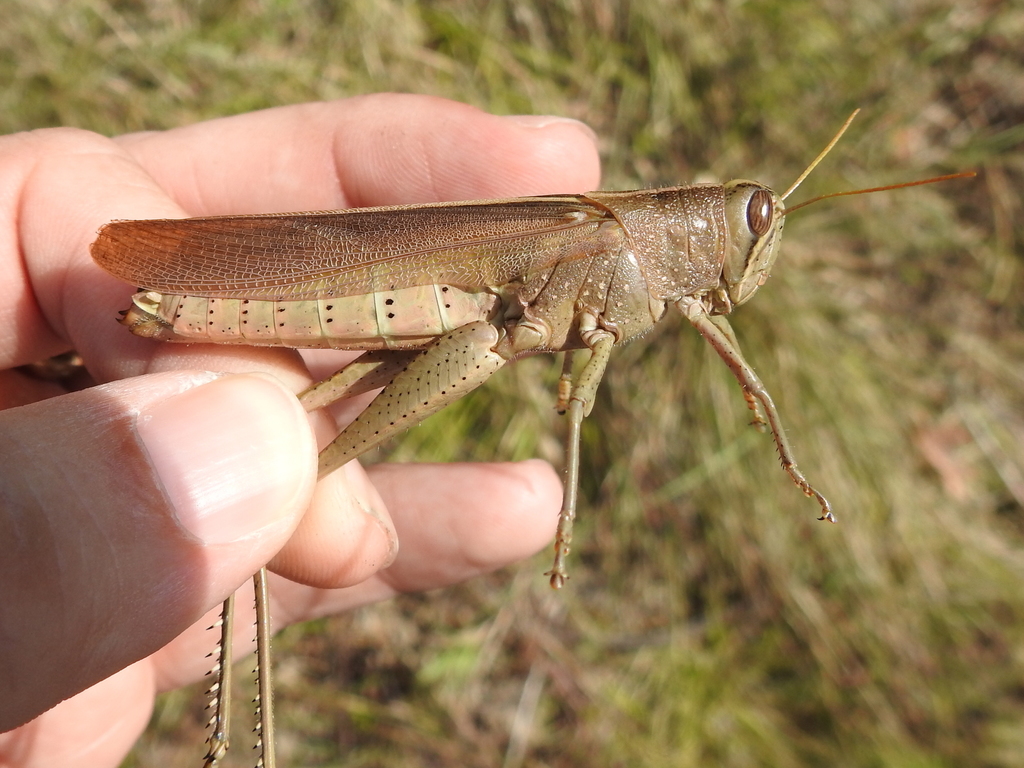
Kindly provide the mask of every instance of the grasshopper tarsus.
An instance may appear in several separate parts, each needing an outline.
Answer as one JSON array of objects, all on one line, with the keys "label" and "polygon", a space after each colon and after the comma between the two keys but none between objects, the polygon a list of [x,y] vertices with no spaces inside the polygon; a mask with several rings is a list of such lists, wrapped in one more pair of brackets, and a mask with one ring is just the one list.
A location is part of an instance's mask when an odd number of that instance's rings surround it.
[{"label": "grasshopper tarsus", "polygon": [[565,584],[568,579],[568,575],[564,573],[558,573],[553,571],[549,571],[544,574],[550,577],[549,583],[552,589],[561,589]]},{"label": "grasshopper tarsus", "polygon": [[798,469],[795,464],[787,464],[783,462],[784,469],[789,473],[799,487],[807,497],[815,499],[820,504],[822,515],[817,519],[820,521],[828,521],[832,523],[837,522],[832,510],[831,504],[826,497],[809,484]]},{"label": "grasshopper tarsus", "polygon": [[802,492],[809,498],[813,498],[819,503],[822,513],[818,520],[836,523],[836,519],[832,511],[832,506],[827,498],[810,484],[791,457],[791,450],[781,431],[775,433],[777,448],[779,449],[781,464],[783,468]]},{"label": "grasshopper tarsus", "polygon": [[550,584],[553,589],[561,589],[569,578],[566,566],[566,560],[571,550],[572,534],[572,528],[575,515],[575,499],[572,499],[573,508],[568,515],[564,509],[560,516],[554,546],[554,559],[552,568],[543,575],[550,576]]},{"label": "grasshopper tarsus", "polygon": [[837,521],[832,511],[830,502],[826,498],[816,491],[812,490],[813,491],[807,495],[815,497],[821,506],[822,514],[817,520],[826,521],[835,524]]},{"label": "grasshopper tarsus", "polygon": [[549,582],[552,589],[561,589],[565,584],[569,578],[566,566],[566,561],[571,549],[571,531],[564,535],[560,529],[554,544],[554,560],[552,568],[543,575],[549,576]]},{"label": "grasshopper tarsus", "polygon": [[561,519],[554,546],[554,562],[552,568],[543,575],[549,576],[549,582],[552,589],[561,589],[569,578],[566,567],[566,560],[571,550],[571,522],[568,531],[562,531]]}]

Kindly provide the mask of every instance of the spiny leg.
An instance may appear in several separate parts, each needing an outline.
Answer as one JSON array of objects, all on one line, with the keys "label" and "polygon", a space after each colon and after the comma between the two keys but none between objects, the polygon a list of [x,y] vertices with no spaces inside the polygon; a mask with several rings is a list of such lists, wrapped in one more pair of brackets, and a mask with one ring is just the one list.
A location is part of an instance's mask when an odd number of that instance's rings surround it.
[{"label": "spiny leg", "polygon": [[215,674],[216,678],[207,692],[211,699],[207,707],[214,710],[208,726],[212,728],[208,741],[209,747],[203,768],[216,768],[227,753],[229,745],[230,711],[231,704],[230,700],[234,594],[231,594],[223,603],[220,621],[221,630],[216,662],[210,674]]},{"label": "spiny leg", "polygon": [[783,468],[805,495],[817,499],[823,513],[819,519],[835,522],[830,502],[809,483],[797,466],[792,450],[784,433],[779,415],[771,397],[751,366],[744,359],[727,320],[723,317],[711,317],[697,299],[686,297],[676,302],[679,309],[713,347],[732,372],[740,384],[749,403],[753,398],[762,406],[777,447]]},{"label": "spiny leg", "polygon": [[572,535],[578,492],[580,434],[584,407],[580,400],[570,400],[568,411],[569,423],[567,441],[564,477],[563,501],[558,522],[554,547],[554,562],[551,570],[544,575],[549,575],[552,588],[558,589],[562,587],[568,577],[566,566],[566,559],[571,550]]},{"label": "spiny leg", "polygon": [[[767,423],[758,400],[747,388],[743,387],[742,392],[748,407],[753,414],[751,425],[761,432],[765,431]],[[739,344],[734,332],[727,320],[724,316],[709,315],[708,318],[725,336],[734,349],[739,350]]]},{"label": "spiny leg", "polygon": [[258,690],[257,707],[258,724],[257,726],[258,736],[256,748],[260,750],[260,757],[256,768],[276,768],[274,726],[271,639],[271,630],[267,576],[267,571],[264,566],[253,577],[255,599],[256,621],[257,663],[256,669]]},{"label": "spiny leg", "polygon": [[[596,394],[614,343],[614,337],[605,332],[594,332],[592,336],[592,352],[590,357],[573,386],[567,409],[569,424],[567,439],[565,475],[562,507],[560,512],[554,547],[554,561],[552,569],[544,575],[549,575],[552,588],[562,588],[567,578],[566,559],[571,550],[572,533],[578,496],[581,425],[584,418],[591,412]],[[568,352],[563,368],[562,381],[571,369],[570,354]]]},{"label": "spiny leg", "polygon": [[[273,716],[273,693],[271,671],[271,631],[266,568],[261,568],[253,577],[256,617],[257,664],[256,669],[258,690],[257,707],[258,724],[256,730],[258,734],[256,747],[260,752],[256,768],[276,768]],[[229,749],[231,695],[234,593],[224,601],[220,621],[221,633],[216,663],[211,673],[217,676],[208,693],[212,696],[209,706],[215,710],[210,722],[212,727],[204,768],[217,768]]]}]

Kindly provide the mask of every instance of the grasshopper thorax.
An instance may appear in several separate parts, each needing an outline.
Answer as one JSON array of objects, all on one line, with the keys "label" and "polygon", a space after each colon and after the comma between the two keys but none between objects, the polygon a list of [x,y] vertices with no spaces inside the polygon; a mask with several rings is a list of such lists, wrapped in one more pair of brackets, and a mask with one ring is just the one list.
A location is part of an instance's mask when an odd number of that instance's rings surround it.
[{"label": "grasshopper thorax", "polygon": [[772,190],[757,182],[746,180],[734,180],[725,184],[725,212],[729,235],[723,266],[721,289],[727,294],[733,307],[746,302],[767,279],[777,256],[784,220],[785,210],[780,199]]}]

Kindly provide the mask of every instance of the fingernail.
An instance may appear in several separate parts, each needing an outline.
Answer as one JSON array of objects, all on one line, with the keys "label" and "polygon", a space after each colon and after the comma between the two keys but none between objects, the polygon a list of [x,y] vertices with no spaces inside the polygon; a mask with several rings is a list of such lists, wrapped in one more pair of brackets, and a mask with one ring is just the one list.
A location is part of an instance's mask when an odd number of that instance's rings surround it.
[{"label": "fingernail", "polygon": [[596,145],[598,141],[597,134],[587,125],[580,121],[562,116],[540,115],[511,115],[504,118],[522,127],[542,129],[552,125],[569,125],[586,134],[589,139]]},{"label": "fingernail", "polygon": [[225,544],[248,537],[294,513],[299,494],[311,492],[316,443],[300,406],[292,395],[271,380],[257,375],[230,375],[175,395],[140,412],[136,429],[180,524],[206,545]]}]

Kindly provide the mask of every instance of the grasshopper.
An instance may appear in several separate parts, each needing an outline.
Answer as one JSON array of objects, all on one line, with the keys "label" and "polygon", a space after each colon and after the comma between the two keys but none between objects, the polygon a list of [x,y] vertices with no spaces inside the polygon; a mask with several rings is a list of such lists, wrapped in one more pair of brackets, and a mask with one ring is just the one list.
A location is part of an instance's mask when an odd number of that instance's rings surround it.
[{"label": "grasshopper", "polygon": [[[569,418],[563,503],[558,523],[550,581],[555,589],[565,584],[577,498],[580,428],[591,409],[612,348],[646,332],[673,306],[707,339],[737,379],[757,426],[770,428],[783,467],[802,492],[819,503],[822,519],[836,522],[829,502],[799,471],[770,393],[743,356],[726,316],[764,285],[776,260],[786,213],[826,197],[880,191],[894,186],[825,195],[787,209],[782,204],[837,142],[857,112],[782,196],[749,179],[655,189],[301,213],[117,222],[104,226],[90,252],[97,263],[116,277],[142,287],[121,320],[135,335],[167,341],[367,350],[355,363],[298,395],[308,411],[383,386],[376,398],[319,456],[320,478],[475,389],[505,364],[529,353],[566,351],[558,392],[558,409]],[[262,764],[274,766],[265,569],[256,576]],[[224,610],[207,768],[215,767],[227,749],[227,677],[230,666],[230,597]],[[572,359],[579,350],[590,355],[575,378]]]}]

